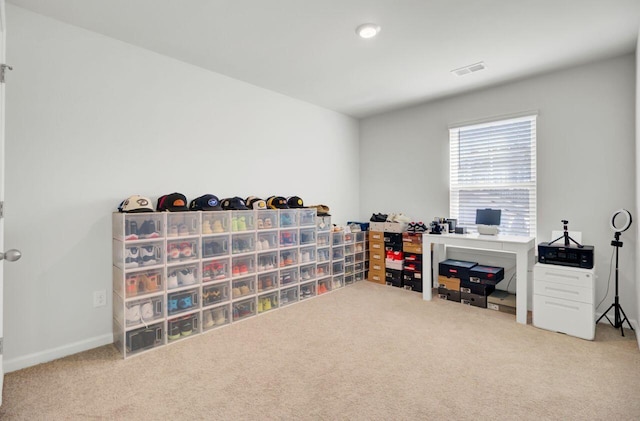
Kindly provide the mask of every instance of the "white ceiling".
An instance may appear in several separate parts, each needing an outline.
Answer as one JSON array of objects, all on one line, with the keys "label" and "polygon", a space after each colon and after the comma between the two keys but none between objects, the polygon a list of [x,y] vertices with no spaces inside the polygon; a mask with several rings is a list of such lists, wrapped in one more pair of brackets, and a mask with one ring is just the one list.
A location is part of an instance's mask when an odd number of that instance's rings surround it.
[{"label": "white ceiling", "polygon": [[[362,117],[417,103],[551,70],[634,51],[640,26],[640,0],[6,0],[20,7],[154,51],[215,72],[355,117]],[[383,28],[377,38],[366,41],[355,36],[355,27],[364,22],[375,22]],[[455,76],[449,71],[480,61],[486,62],[486,70],[461,77]]]}]

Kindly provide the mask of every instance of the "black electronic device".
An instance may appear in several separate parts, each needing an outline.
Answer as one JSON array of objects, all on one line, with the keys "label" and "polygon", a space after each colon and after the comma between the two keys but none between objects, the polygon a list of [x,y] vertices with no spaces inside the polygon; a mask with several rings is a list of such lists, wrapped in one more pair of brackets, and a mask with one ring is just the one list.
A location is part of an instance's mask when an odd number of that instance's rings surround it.
[{"label": "black electronic device", "polygon": [[594,262],[594,246],[566,246],[558,244],[558,245],[545,242],[538,244],[538,259],[539,263],[576,267],[589,269],[593,268]]},{"label": "black electronic device", "polygon": [[501,222],[501,209],[492,209],[486,208],[488,209],[476,209],[476,219],[475,223],[479,225],[495,226],[499,226]]}]

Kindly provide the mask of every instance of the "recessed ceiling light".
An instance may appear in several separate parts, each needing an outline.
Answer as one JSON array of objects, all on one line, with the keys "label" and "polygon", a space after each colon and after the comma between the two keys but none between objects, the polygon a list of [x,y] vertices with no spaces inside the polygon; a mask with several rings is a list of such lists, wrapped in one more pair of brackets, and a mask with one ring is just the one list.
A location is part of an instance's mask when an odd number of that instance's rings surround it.
[{"label": "recessed ceiling light", "polygon": [[373,23],[364,23],[366,24],[359,25],[356,29],[356,33],[362,38],[367,39],[375,37],[379,32],[382,28],[380,26]]}]

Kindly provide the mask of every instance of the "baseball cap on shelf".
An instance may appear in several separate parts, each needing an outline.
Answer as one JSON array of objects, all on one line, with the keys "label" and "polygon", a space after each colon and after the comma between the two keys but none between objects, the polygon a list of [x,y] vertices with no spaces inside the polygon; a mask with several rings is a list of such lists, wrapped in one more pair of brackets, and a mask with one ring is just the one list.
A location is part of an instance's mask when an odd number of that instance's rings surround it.
[{"label": "baseball cap on shelf", "polygon": [[251,209],[258,210],[264,210],[267,208],[266,201],[260,198],[254,196],[250,196],[245,200],[246,206],[247,206]]},{"label": "baseball cap on shelf", "polygon": [[243,199],[239,197],[235,196],[237,197],[228,198],[223,200],[222,203],[222,209],[225,210],[246,210],[248,209]]},{"label": "baseball cap on shelf", "polygon": [[305,208],[304,203],[302,199],[300,197],[296,196],[292,196],[287,199],[287,205],[291,208]]},{"label": "baseball cap on shelf", "polygon": [[318,217],[319,216],[331,216],[329,213],[330,209],[328,206],[324,205],[312,205],[314,206],[310,206],[310,208],[316,208]]},{"label": "baseball cap on shelf", "polygon": [[191,201],[189,208],[193,211],[199,211],[197,210],[208,211],[218,211],[222,210],[220,202],[217,196],[210,194],[206,194],[195,199]]},{"label": "baseball cap on shelf", "polygon": [[119,204],[118,211],[128,213],[153,212],[154,210],[150,200],[146,197],[138,195],[132,195]]},{"label": "baseball cap on shelf", "polygon": [[185,196],[180,193],[174,192],[174,193],[162,196],[158,199],[157,208],[158,211],[164,211],[175,212],[188,211],[187,200]]},{"label": "baseball cap on shelf", "polygon": [[276,196],[272,196],[267,199],[267,207],[271,209],[287,209],[290,207],[287,205],[287,201],[284,197]]}]

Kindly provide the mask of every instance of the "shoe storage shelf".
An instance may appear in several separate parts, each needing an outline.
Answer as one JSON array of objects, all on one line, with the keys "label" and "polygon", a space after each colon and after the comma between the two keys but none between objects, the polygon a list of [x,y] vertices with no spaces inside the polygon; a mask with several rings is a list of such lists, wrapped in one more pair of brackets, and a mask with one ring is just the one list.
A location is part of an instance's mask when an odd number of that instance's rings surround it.
[{"label": "shoe storage shelf", "polygon": [[350,240],[346,243],[343,233],[331,233],[330,217],[317,217],[315,209],[303,209],[157,213],[113,213],[113,325],[114,343],[125,358],[202,333],[284,307],[364,278],[365,254],[357,250],[365,250],[364,233],[349,234]]}]

